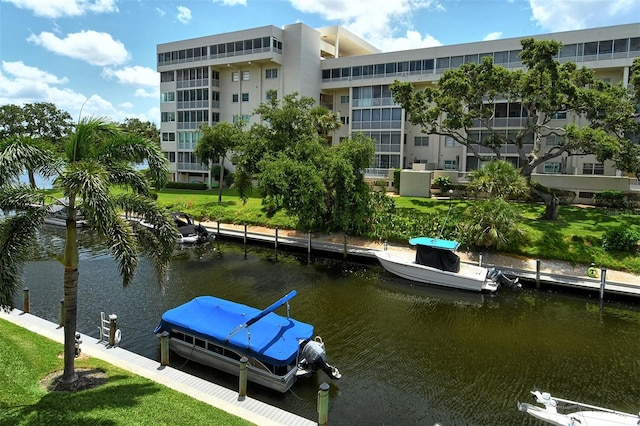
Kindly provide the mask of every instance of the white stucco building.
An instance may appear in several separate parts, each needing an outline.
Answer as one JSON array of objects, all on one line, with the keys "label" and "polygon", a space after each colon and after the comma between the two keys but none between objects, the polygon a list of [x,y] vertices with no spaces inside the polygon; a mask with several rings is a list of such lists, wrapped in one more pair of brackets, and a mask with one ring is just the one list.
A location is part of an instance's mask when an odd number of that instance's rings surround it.
[{"label": "white stucco building", "polygon": [[[520,38],[515,38],[384,53],[340,26],[315,29],[299,23],[280,28],[268,26],[157,45],[157,69],[161,77],[161,144],[170,162],[173,181],[208,181],[208,167],[201,166],[192,153],[197,141],[197,129],[202,124],[212,125],[220,121],[255,120],[252,113],[259,104],[267,100],[267,92],[274,89],[279,96],[295,92],[315,99],[321,104],[339,113],[344,126],[333,135],[334,145],[353,132],[364,132],[376,141],[376,160],[366,172],[371,179],[387,178],[390,170],[397,168],[412,169],[416,163],[422,168],[463,173],[478,167],[478,161],[462,146],[442,136],[422,134],[418,127],[406,122],[403,109],[393,103],[389,86],[396,80],[411,81],[418,87],[435,83],[444,71],[468,62],[479,62],[483,56],[492,56],[495,63],[510,68],[522,67],[518,55],[521,49]],[[558,59],[594,69],[597,77],[613,83],[628,84],[630,69],[634,58],[640,56],[640,23],[540,35],[536,39],[555,39],[564,44]],[[550,175],[620,176],[610,163],[600,164],[591,156],[571,156],[553,160],[541,166],[536,173]],[[521,126],[525,117],[519,104],[506,102],[495,108],[495,126],[509,132]],[[517,164],[516,154],[505,147],[503,154]],[[558,142],[550,138],[544,142],[550,145]],[[610,185],[602,181],[603,189],[607,189]],[[590,198],[587,190],[581,195]],[[561,115],[558,120],[569,119]]]}]

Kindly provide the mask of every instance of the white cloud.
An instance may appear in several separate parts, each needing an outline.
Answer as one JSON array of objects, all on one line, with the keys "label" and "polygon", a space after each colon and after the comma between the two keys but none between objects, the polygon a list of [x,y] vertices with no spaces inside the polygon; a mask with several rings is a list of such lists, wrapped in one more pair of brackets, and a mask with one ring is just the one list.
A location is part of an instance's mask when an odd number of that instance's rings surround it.
[{"label": "white cloud", "polygon": [[188,23],[191,19],[191,11],[189,8],[182,6],[177,6],[178,12],[177,19],[184,24]]},{"label": "white cloud", "polygon": [[[79,93],[68,87],[58,87],[68,83],[68,78],[60,77],[34,67],[28,66],[21,62],[12,62],[2,61],[0,71],[0,104],[11,104],[22,105],[26,103],[45,102],[54,103],[59,109],[69,112],[76,120],[82,107],[82,116],[88,115],[109,117],[113,120],[120,121],[131,115],[119,108],[114,107],[114,105],[97,94],[89,95]],[[149,116],[157,121],[155,115]],[[158,111],[157,116],[161,116]]]},{"label": "white cloud", "polygon": [[438,41],[428,34],[423,35],[413,27],[411,23],[412,13],[420,9],[428,9],[438,12],[446,10],[439,0],[352,0],[348,1],[334,0],[289,0],[292,6],[301,12],[318,14],[330,21],[336,21],[353,33],[363,38],[382,50],[386,51],[398,48],[406,49],[440,45]]},{"label": "white cloud", "polygon": [[103,77],[108,78],[116,78],[119,83],[137,86],[147,86],[155,88],[159,86],[159,74],[151,68],[139,66],[133,66],[131,67],[126,67],[119,69],[115,69],[105,68],[103,71]]},{"label": "white cloud", "polygon": [[234,6],[239,5],[246,6],[247,2],[246,0],[213,0],[213,3],[220,3],[225,6]]},{"label": "white cloud", "polygon": [[496,40],[501,38],[502,34],[502,32],[491,32],[485,36],[483,40],[485,41]]},{"label": "white cloud", "polygon": [[94,13],[109,13],[118,11],[116,0],[1,0],[11,3],[18,8],[25,9],[32,11],[35,15],[50,18],[81,16],[89,12]]},{"label": "white cloud", "polygon": [[129,57],[129,53],[121,42],[113,39],[110,34],[91,31],[80,31],[82,32],[69,34],[63,39],[50,32],[43,32],[38,35],[32,34],[27,40],[57,54],[81,60],[93,65],[101,66],[122,64],[127,61]]},{"label": "white cloud", "polygon": [[622,18],[626,22],[637,22],[640,15],[640,3],[636,0],[591,0],[569,1],[547,0],[529,0],[532,13],[532,18],[542,29],[554,32],[580,29],[618,24]]},{"label": "white cloud", "polygon": [[166,15],[166,12],[163,10],[157,7],[155,9],[160,16],[162,16]]},{"label": "white cloud", "polygon": [[152,98],[159,99],[159,89],[148,89],[146,90],[142,88],[138,88],[135,92],[135,97]]}]

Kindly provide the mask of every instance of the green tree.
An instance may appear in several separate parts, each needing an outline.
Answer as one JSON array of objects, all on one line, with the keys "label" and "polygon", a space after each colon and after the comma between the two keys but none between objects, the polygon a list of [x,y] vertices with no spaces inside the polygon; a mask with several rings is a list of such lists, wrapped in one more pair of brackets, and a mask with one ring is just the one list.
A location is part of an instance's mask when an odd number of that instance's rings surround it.
[{"label": "green tree", "polygon": [[361,135],[356,135],[333,147],[326,143],[327,134],[340,126],[337,115],[325,108],[316,106],[313,98],[299,97],[295,93],[278,100],[273,97],[266,103],[260,105],[256,111],[263,121],[252,126],[242,145],[237,147],[234,162],[237,167],[235,177],[236,188],[246,190],[251,179],[255,178],[263,195],[265,208],[272,214],[281,209],[298,218],[298,226],[303,229],[337,229],[347,232],[360,232],[370,216],[369,188],[364,182],[363,170],[372,163],[375,148],[372,140]]},{"label": "green tree", "polygon": [[244,137],[243,123],[238,123],[220,122],[213,126],[203,125],[200,129],[201,135],[198,141],[194,152],[202,164],[208,165],[214,162],[218,162],[220,166],[219,171],[218,202],[222,202],[222,188],[224,180],[224,165],[225,157],[229,151],[241,144]]},{"label": "green tree", "polygon": [[144,121],[144,122],[137,118],[125,118],[124,122],[119,124],[122,129],[127,132],[136,134],[143,137],[160,144],[160,132],[156,125],[149,121]]},{"label": "green tree", "polygon": [[[53,185],[64,193],[65,200],[55,200],[65,205],[67,210],[65,244],[63,253],[58,258],[64,268],[64,371],[62,380],[70,384],[77,379],[74,367],[74,350],[77,315],[78,270],[79,260],[76,223],[79,210],[88,220],[93,231],[106,242],[116,260],[125,286],[132,281],[140,253],[146,253],[154,263],[159,280],[164,278],[178,235],[172,220],[151,197],[150,184],[134,165],[146,160],[156,185],[162,185],[166,180],[168,169],[166,160],[157,144],[133,134],[123,132],[118,126],[100,118],[81,119],[66,140],[64,157],[56,157],[54,153],[21,140],[0,144],[0,210],[16,212],[0,223],[0,306],[5,309],[12,308],[12,298],[20,282],[20,271],[29,246],[47,214],[46,197],[43,191],[15,184],[15,179],[29,163],[45,164],[49,174],[56,175]],[[135,228],[120,216],[121,211],[132,212],[155,226],[155,231]],[[110,190],[114,185],[129,188],[128,192],[117,195]]]},{"label": "green tree", "polygon": [[524,196],[528,193],[528,188],[526,180],[512,164],[503,160],[492,160],[481,168],[474,170],[470,173],[470,183],[468,187],[472,191],[485,193],[492,197],[510,198],[511,197],[516,198]]},{"label": "green tree", "polygon": [[[617,161],[629,142],[625,135],[638,124],[633,119],[636,105],[630,92],[621,86],[615,86],[595,79],[593,70],[580,69],[572,62],[561,63],[555,59],[561,47],[558,41],[526,39],[522,43],[521,60],[526,70],[511,70],[494,64],[491,57],[484,57],[480,63],[469,63],[445,72],[435,86],[416,91],[411,83],[395,82],[391,88],[395,101],[402,105],[412,123],[422,127],[423,132],[448,136],[467,147],[468,151],[483,162],[501,158],[507,150],[517,153],[521,174],[530,182],[532,172],[543,163],[559,157],[580,154],[595,154],[600,162],[609,159]],[[506,103],[513,107],[522,122],[521,129],[509,132],[502,130],[496,113]],[[530,190],[546,202],[545,219],[558,219],[558,198],[553,192],[535,184]],[[557,114],[572,115],[584,124],[581,128],[569,119],[566,124],[558,125]],[[547,136],[554,136],[559,143],[546,149],[543,143]]]},{"label": "green tree", "polygon": [[464,211],[459,233],[465,244],[490,249],[503,250],[518,244],[524,240],[525,234],[520,226],[521,220],[519,213],[512,205],[501,197],[495,197],[490,199],[472,204]]},{"label": "green tree", "polygon": [[[52,149],[61,153],[64,149],[64,139],[71,133],[73,126],[72,116],[67,112],[59,110],[53,103],[28,103],[21,107],[12,104],[0,106],[0,139],[29,141],[31,145],[37,145],[45,149]],[[31,187],[36,188],[35,175],[39,171],[29,166],[27,171]]]}]

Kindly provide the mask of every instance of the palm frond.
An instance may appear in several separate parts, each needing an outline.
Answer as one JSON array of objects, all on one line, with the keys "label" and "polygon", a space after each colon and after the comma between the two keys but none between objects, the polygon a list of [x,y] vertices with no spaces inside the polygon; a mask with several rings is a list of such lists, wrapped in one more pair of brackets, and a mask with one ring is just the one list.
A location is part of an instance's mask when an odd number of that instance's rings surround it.
[{"label": "palm frond", "polygon": [[135,235],[131,226],[120,217],[116,217],[112,224],[111,231],[109,237],[110,248],[112,253],[118,264],[119,271],[123,279],[123,286],[128,286],[131,282],[138,264],[138,247],[136,241]]},{"label": "palm frond", "polygon": [[17,289],[22,282],[22,269],[28,250],[35,239],[37,230],[42,224],[47,211],[43,208],[33,208],[4,219],[0,224],[0,308],[6,310],[13,309],[13,298]]},{"label": "palm frond", "polygon": [[130,188],[135,192],[147,196],[151,193],[151,189],[147,181],[141,171],[137,170],[128,163],[120,162],[107,165],[110,176],[111,183],[124,186]]},{"label": "palm frond", "polygon": [[[0,210],[5,211],[14,211],[33,210],[39,208],[45,209],[44,205],[44,194],[41,190],[33,189],[27,185],[22,184],[18,185],[8,185],[0,186]],[[42,214],[46,214],[46,211]]]},{"label": "palm frond", "polygon": [[79,161],[86,159],[95,158],[101,146],[118,134],[119,128],[105,117],[88,117],[80,120],[68,141],[66,148],[67,159],[72,162]]},{"label": "palm frond", "polygon": [[11,137],[2,141],[0,145],[0,172],[0,187],[12,182],[17,181],[18,176],[26,170],[36,171],[48,177],[53,176],[61,167],[60,159],[55,156],[52,151],[47,150],[30,143],[28,138],[16,137]]}]

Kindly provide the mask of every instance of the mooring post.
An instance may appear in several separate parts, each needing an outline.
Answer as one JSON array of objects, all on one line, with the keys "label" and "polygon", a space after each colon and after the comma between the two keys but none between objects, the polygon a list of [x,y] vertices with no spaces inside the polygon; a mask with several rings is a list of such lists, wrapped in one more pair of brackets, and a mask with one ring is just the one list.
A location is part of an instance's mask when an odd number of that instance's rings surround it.
[{"label": "mooring post", "polygon": [[541,266],[541,262],[538,258],[536,261],[536,288],[539,289],[540,289],[540,276]]},{"label": "mooring post", "polygon": [[347,258],[348,252],[348,238],[346,234],[344,236],[344,246],[343,257],[346,258]]},{"label": "mooring post", "polygon": [[277,251],[278,243],[278,227],[275,227],[275,238],[274,247]]},{"label": "mooring post", "polygon": [[29,313],[30,311],[30,304],[29,289],[30,288],[26,287],[23,290],[23,313]]},{"label": "mooring post", "polygon": [[601,274],[600,293],[600,299],[603,299],[604,297],[605,286],[606,278],[606,268],[601,268]]},{"label": "mooring post", "polygon": [[388,242],[385,238],[383,245],[383,249],[386,251],[388,247]]},{"label": "mooring post", "polygon": [[245,246],[247,242],[247,225],[248,224],[244,223],[244,242]]},{"label": "mooring post", "polygon": [[60,311],[59,326],[62,327],[64,326],[65,316],[65,310],[64,303],[64,299],[60,299]]},{"label": "mooring post", "polygon": [[159,334],[160,339],[161,361],[161,366],[165,366],[169,365],[169,334],[167,331],[163,331],[163,332]]},{"label": "mooring post", "polygon": [[479,257],[478,266],[482,267],[483,261],[483,254],[481,253],[480,252]]},{"label": "mooring post", "polygon": [[311,253],[311,232],[308,232],[308,255],[312,254]]},{"label": "mooring post", "polygon": [[247,392],[247,367],[248,359],[245,355],[240,360],[239,383],[239,395],[238,400],[244,400],[246,396]]},{"label": "mooring post", "polygon": [[220,222],[218,219],[217,224],[217,238],[221,237],[220,236]]},{"label": "mooring post", "polygon": [[113,347],[116,346],[116,342],[117,322],[117,315],[113,314],[109,314],[109,346]]},{"label": "mooring post", "polygon": [[328,418],[329,396],[329,385],[324,381],[319,387],[318,398],[317,402],[318,420],[318,426],[328,425]]}]

